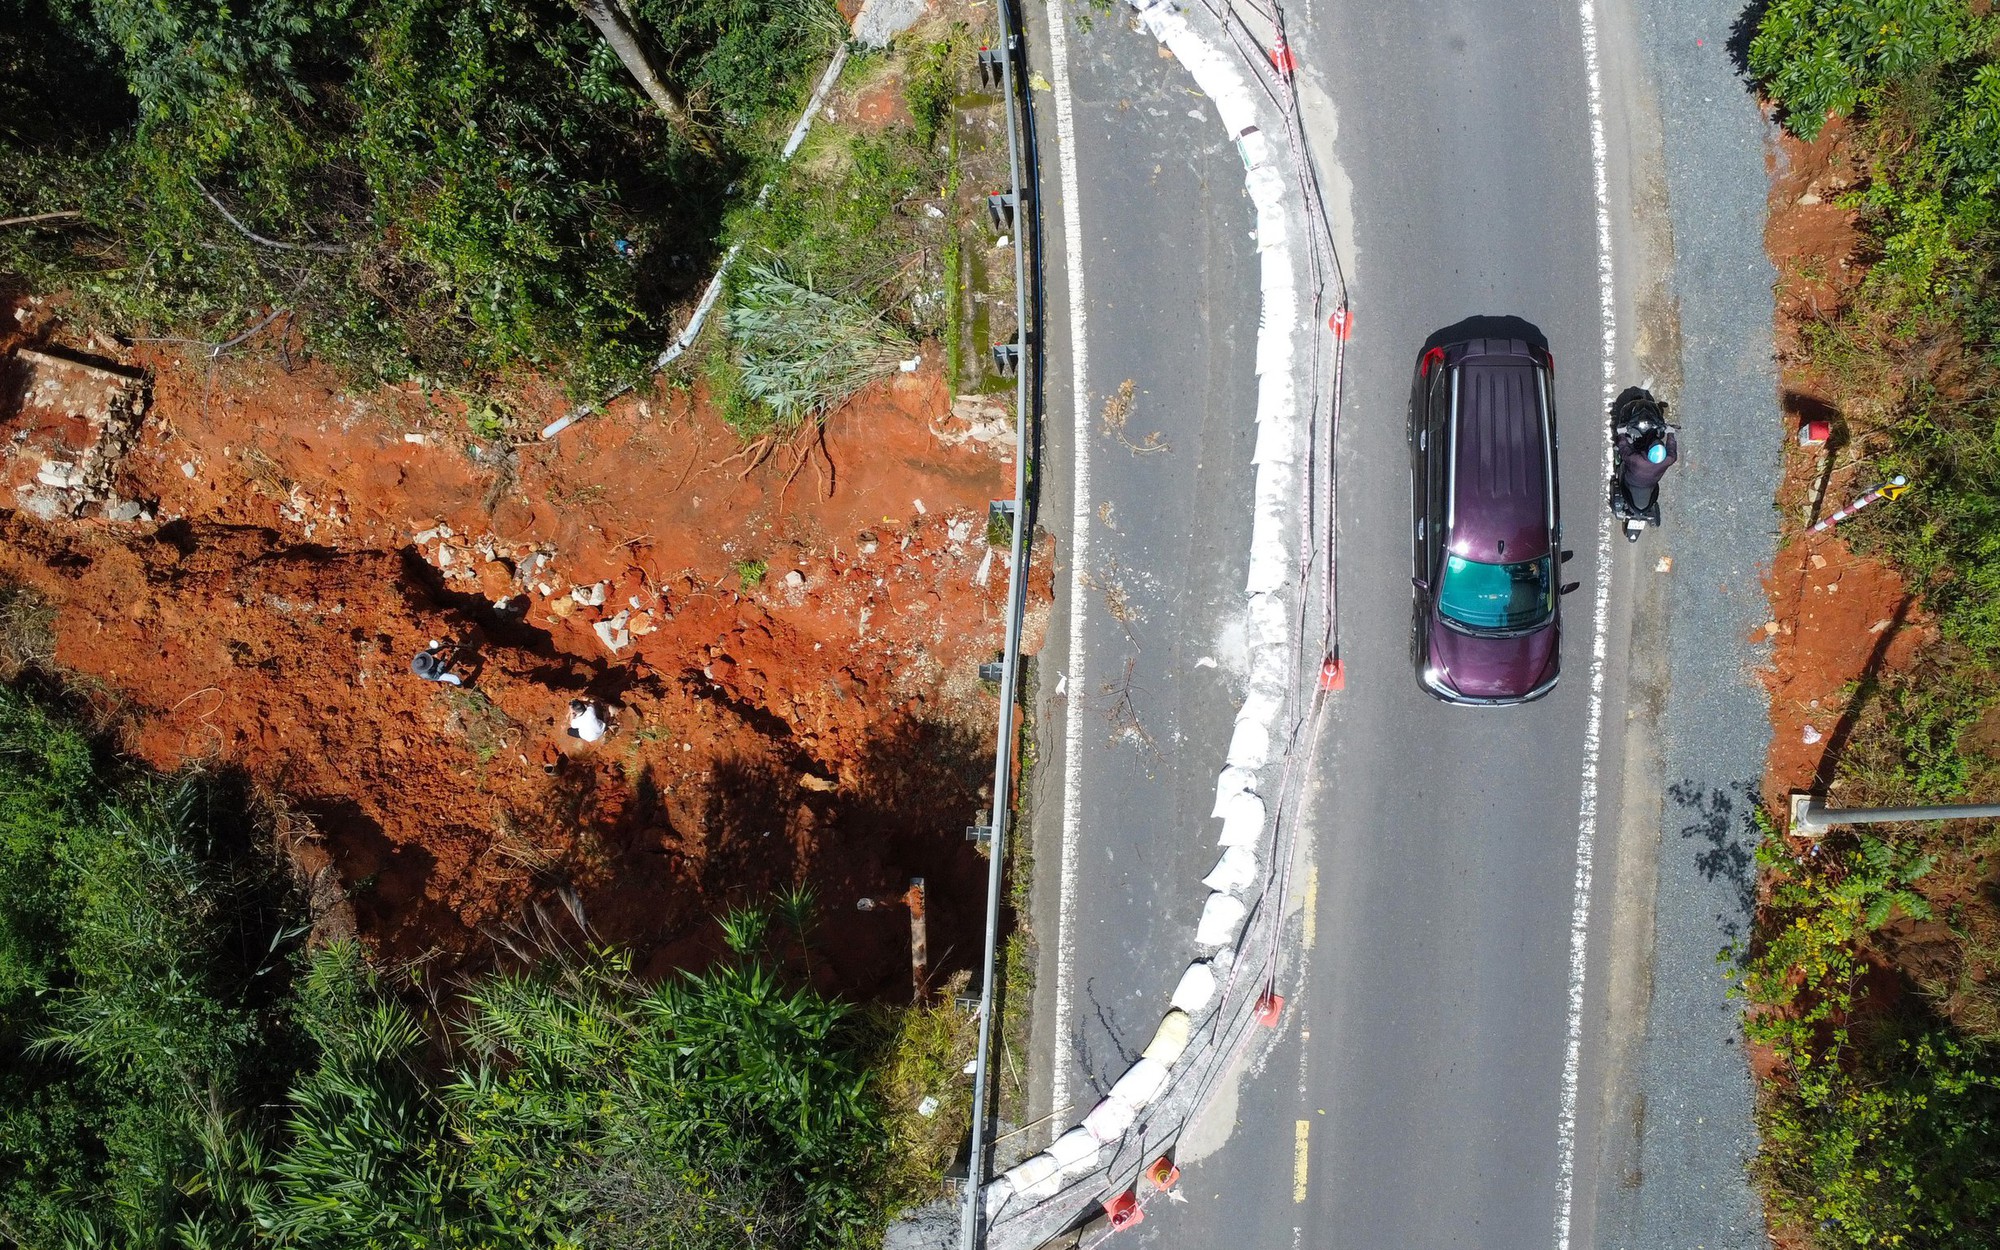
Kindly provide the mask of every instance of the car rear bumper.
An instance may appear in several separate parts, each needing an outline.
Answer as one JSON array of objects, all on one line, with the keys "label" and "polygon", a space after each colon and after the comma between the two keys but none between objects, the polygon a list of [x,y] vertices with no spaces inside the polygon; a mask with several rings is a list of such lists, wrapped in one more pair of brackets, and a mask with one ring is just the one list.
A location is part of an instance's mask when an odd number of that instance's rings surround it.
[{"label": "car rear bumper", "polygon": [[1487,697],[1466,695],[1420,669],[1417,676],[1419,686],[1427,693],[1441,701],[1457,705],[1489,707],[1520,705],[1537,700],[1548,694],[1560,681],[1560,671],[1533,688],[1519,695],[1494,696]]}]

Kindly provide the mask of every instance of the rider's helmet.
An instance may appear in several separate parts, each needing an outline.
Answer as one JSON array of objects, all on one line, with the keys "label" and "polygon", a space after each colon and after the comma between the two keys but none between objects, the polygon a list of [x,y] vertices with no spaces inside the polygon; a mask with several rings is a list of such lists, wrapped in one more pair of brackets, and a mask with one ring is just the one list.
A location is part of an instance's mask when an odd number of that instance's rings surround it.
[{"label": "rider's helmet", "polygon": [[1662,463],[1666,457],[1666,449],[1663,444],[1656,442],[1646,450],[1646,457],[1649,462],[1656,464]]}]

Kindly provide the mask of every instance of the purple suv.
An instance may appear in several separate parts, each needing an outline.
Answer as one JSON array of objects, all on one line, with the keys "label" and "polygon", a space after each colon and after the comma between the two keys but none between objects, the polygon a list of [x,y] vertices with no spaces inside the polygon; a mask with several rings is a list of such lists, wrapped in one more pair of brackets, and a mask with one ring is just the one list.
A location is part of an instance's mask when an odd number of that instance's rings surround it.
[{"label": "purple suv", "polygon": [[1516,704],[1541,697],[1554,687],[1560,674],[1560,597],[1575,586],[1557,586],[1561,561],[1556,442],[1552,394],[1552,360],[1546,351],[1521,339],[1483,338],[1430,347],[1419,359],[1411,422],[1416,606],[1415,664],[1422,687],[1447,702],[1480,705]]}]

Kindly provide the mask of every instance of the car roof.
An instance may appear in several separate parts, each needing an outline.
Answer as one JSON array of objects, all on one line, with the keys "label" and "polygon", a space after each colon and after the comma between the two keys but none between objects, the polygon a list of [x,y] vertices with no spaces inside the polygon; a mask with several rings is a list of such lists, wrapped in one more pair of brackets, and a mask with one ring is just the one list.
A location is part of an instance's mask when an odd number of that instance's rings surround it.
[{"label": "car roof", "polygon": [[1475,340],[1447,353],[1448,362],[1455,365],[1458,414],[1452,485],[1452,518],[1448,550],[1465,558],[1494,563],[1516,562],[1548,554],[1551,542],[1549,519],[1550,440],[1544,428],[1544,407],[1538,380],[1540,361],[1530,345],[1518,340]]}]

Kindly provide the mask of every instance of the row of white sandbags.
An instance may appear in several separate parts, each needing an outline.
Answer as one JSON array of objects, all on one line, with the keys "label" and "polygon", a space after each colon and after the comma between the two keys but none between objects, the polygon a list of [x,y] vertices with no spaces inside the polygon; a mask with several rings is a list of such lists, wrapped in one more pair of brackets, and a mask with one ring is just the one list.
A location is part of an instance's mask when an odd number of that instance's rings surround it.
[{"label": "row of white sandbags", "polygon": [[995,1214],[1014,1195],[1031,1202],[1054,1196],[1066,1180],[1096,1170],[1106,1147],[1118,1143],[1165,1086],[1171,1066],[1183,1055],[1197,1019],[1208,1011],[1218,991],[1217,971],[1231,967],[1234,944],[1263,879],[1255,848],[1263,841],[1268,813],[1257,791],[1257,775],[1271,760],[1273,743],[1294,668],[1290,613],[1280,594],[1291,577],[1288,529],[1295,508],[1299,434],[1294,376],[1298,298],[1285,202],[1287,183],[1255,121],[1249,87],[1232,56],[1210,45],[1164,0],[1130,0],[1146,25],[1192,74],[1237,142],[1256,213],[1262,311],[1257,347],[1257,481],[1248,580],[1249,688],[1236,720],[1211,815],[1222,820],[1220,860],[1202,881],[1211,891],[1197,926],[1196,945],[1213,953],[1188,965],[1151,1044],[1096,1106],[1052,1145],[989,1183],[987,1211]]}]

